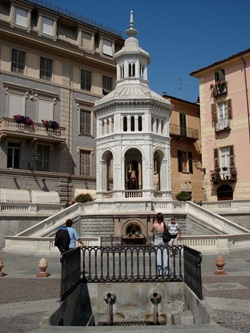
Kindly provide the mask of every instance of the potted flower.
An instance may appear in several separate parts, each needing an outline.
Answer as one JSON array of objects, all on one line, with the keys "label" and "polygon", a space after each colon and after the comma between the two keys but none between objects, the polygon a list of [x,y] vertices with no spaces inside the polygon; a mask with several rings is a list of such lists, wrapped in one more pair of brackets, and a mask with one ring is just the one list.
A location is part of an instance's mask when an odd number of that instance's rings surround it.
[{"label": "potted flower", "polygon": [[88,193],[82,193],[78,195],[77,195],[75,199],[75,202],[78,202],[83,203],[93,201],[93,200],[92,196]]},{"label": "potted flower", "polygon": [[59,128],[60,127],[58,123],[55,121],[51,120],[47,121],[49,120],[42,120],[43,127],[44,126],[48,132],[48,129],[50,129],[54,130]]},{"label": "potted flower", "polygon": [[34,124],[32,119],[29,118],[29,117],[18,114],[13,116],[13,120],[15,121],[19,124],[23,124],[31,126]]},{"label": "potted flower", "polygon": [[192,197],[191,193],[186,191],[182,191],[180,192],[176,195],[176,199],[179,201],[190,201]]}]

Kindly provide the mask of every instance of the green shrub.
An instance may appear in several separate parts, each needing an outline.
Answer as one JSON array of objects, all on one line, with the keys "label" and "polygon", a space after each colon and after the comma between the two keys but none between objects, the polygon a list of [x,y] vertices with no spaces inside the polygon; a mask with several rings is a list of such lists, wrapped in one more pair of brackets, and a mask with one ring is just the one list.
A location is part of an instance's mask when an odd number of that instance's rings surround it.
[{"label": "green shrub", "polygon": [[179,201],[187,201],[191,200],[192,196],[189,192],[183,191],[179,192],[176,196],[176,199]]},{"label": "green shrub", "polygon": [[92,196],[88,193],[84,194],[85,193],[80,193],[82,194],[77,195],[75,199],[76,202],[84,203],[87,202],[93,201],[93,200]]}]

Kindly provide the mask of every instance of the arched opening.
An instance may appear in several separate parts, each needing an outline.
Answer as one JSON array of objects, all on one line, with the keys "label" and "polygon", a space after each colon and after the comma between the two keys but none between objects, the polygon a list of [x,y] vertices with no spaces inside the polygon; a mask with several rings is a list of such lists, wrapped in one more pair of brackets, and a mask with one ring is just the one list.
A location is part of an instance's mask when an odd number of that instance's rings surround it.
[{"label": "arched opening", "polygon": [[111,152],[110,151],[106,151],[103,155],[103,170],[102,185],[102,189],[105,191],[112,191],[113,189],[113,156]]},{"label": "arched opening", "polygon": [[217,197],[218,201],[223,200],[233,200],[233,190],[231,186],[229,185],[220,185],[222,186],[218,187],[217,192]]},{"label": "arched opening", "polygon": [[[142,159],[140,151],[134,148],[132,148],[127,151],[125,155],[125,189],[129,191],[141,190],[142,188]],[[132,192],[127,192],[126,196],[128,197],[132,195],[131,193],[133,193],[133,196],[139,196],[139,193]]]},{"label": "arched opening", "polygon": [[126,236],[130,237],[135,236],[139,236],[141,233],[141,229],[139,225],[135,223],[132,223],[127,227],[126,232]]},{"label": "arched opening", "polygon": [[126,234],[123,238],[122,236],[122,244],[141,245],[145,244],[146,240],[145,236],[142,234],[141,229],[141,228],[137,223],[133,222],[129,224],[126,229]]}]

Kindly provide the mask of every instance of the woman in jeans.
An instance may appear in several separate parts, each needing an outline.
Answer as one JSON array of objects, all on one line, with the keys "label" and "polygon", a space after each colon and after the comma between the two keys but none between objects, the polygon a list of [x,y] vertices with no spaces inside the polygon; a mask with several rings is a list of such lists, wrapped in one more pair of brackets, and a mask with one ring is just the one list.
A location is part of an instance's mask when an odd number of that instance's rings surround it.
[{"label": "woman in jeans", "polygon": [[[162,246],[166,246],[167,245],[163,242],[164,222],[163,213],[158,213],[157,214],[152,227],[150,231],[154,233],[154,245],[158,247]],[[165,249],[158,248],[157,251],[157,273],[158,275],[165,274],[170,274],[169,259],[167,252],[167,250]]]}]

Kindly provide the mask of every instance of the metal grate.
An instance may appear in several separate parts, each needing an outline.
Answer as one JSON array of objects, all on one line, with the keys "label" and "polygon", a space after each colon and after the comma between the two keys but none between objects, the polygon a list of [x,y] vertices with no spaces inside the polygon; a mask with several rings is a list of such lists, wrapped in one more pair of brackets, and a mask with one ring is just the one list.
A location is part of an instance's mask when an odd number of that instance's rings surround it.
[{"label": "metal grate", "polygon": [[121,322],[98,322],[97,326],[148,326],[153,325],[151,326],[160,325],[167,325],[164,323],[165,324],[150,322],[152,321],[125,321]]}]

